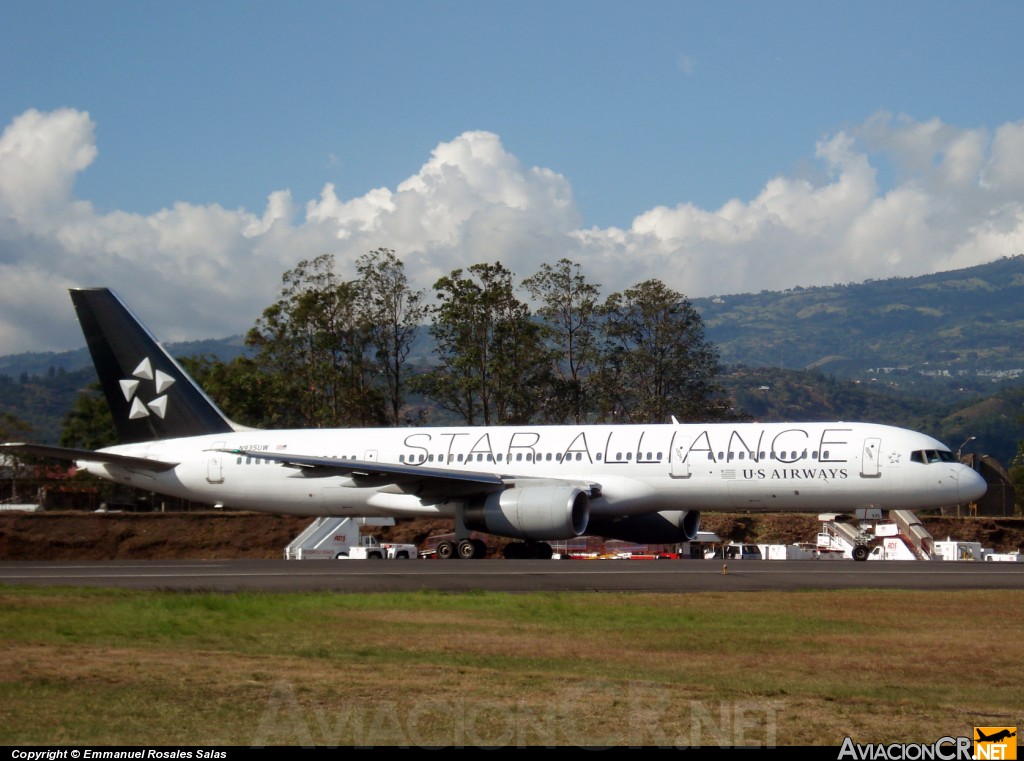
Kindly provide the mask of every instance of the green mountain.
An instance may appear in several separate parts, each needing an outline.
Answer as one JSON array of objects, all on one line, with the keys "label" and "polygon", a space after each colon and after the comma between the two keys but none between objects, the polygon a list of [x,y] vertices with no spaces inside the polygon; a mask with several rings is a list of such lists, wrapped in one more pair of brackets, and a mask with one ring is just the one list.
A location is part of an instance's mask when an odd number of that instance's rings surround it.
[{"label": "green mountain", "polygon": [[864,283],[715,297],[691,300],[703,319],[708,340],[718,346],[723,364],[796,369],[819,369],[844,377],[865,379],[905,374],[934,377],[998,380],[1020,379],[1024,374],[1024,254],[975,267],[919,277],[869,281]]}]

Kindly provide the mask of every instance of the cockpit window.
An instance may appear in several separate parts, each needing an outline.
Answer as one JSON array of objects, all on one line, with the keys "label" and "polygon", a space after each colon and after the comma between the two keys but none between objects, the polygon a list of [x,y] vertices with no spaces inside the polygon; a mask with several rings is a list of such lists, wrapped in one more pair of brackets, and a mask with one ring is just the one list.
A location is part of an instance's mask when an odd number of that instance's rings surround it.
[{"label": "cockpit window", "polygon": [[925,464],[944,462],[956,462],[956,458],[954,454],[947,450],[918,450],[911,453],[910,461]]}]

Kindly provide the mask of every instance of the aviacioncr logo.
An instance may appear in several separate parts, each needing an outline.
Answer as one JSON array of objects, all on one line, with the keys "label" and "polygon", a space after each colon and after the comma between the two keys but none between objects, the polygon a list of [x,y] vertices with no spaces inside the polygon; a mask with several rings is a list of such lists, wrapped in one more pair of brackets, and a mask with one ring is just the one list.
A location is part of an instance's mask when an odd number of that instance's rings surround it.
[{"label": "aviacioncr logo", "polygon": [[[139,364],[132,373],[133,377],[120,380],[119,383],[125,398],[130,404],[129,419],[137,419],[146,417],[152,413],[163,419],[166,413],[167,403],[166,390],[175,382],[173,378],[159,370],[154,373],[150,359],[146,357]],[[153,396],[148,402],[141,399],[143,395],[149,396],[147,390],[151,382]]]}]

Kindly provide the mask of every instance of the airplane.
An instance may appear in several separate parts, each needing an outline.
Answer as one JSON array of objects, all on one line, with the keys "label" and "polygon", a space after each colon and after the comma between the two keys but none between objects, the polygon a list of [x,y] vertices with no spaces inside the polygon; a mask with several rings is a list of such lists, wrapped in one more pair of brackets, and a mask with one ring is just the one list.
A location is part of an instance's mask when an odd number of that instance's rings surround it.
[{"label": "airplane", "polygon": [[[5,443],[0,450],[61,458],[98,477],[157,493],[234,509],[319,517],[441,517],[453,519],[455,538],[438,546],[438,558],[480,558],[488,551],[479,534],[511,538],[503,554],[512,558],[550,558],[554,542],[586,534],[649,544],[671,544],[695,539],[702,511],[840,512],[871,508],[914,510],[970,503],[985,494],[986,481],[935,438],[904,428],[865,422],[724,423],[530,425],[271,430],[247,428],[230,420],[109,288],[73,288],[70,295],[117,428],[120,444],[93,451],[28,443]],[[867,559],[867,546],[853,551],[857,560]]]},{"label": "airplane", "polygon": [[978,736],[975,742],[990,742],[997,743],[1000,741],[1016,736],[1016,731],[1011,731],[1005,728],[998,731],[989,736],[982,732],[979,728],[975,728],[975,731]]}]

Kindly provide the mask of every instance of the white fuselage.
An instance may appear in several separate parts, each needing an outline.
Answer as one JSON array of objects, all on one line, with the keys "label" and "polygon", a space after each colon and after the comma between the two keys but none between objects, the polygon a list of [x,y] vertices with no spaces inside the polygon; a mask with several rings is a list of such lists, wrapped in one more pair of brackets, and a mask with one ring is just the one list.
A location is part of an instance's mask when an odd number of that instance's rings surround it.
[{"label": "white fuselage", "polygon": [[[103,451],[180,463],[162,474],[96,462],[79,463],[94,474],[151,491],[232,508],[312,516],[453,516],[460,498],[422,499],[410,485],[371,483],[346,474],[320,474],[261,458],[259,452],[330,457],[472,473],[490,473],[517,479],[546,479],[597,486],[590,504],[591,515],[622,516],[665,510],[842,512],[859,508],[918,509],[968,503],[984,493],[985,481],[969,467],[954,461],[947,448],[931,437],[905,429],[872,423],[782,423],[462,427],[249,431],[116,446]],[[246,455],[226,454],[224,449],[246,449]]]}]

